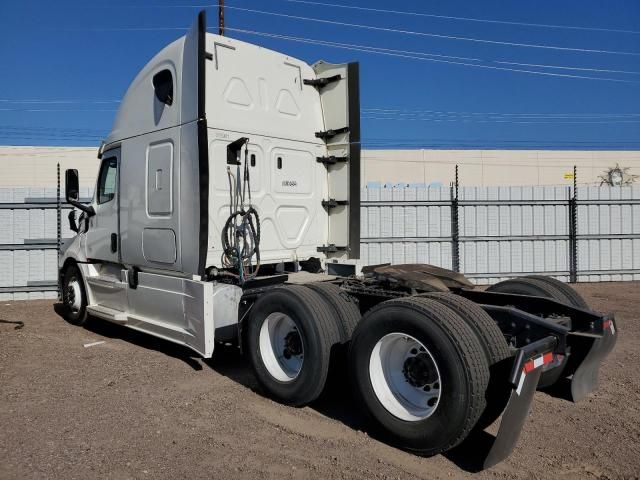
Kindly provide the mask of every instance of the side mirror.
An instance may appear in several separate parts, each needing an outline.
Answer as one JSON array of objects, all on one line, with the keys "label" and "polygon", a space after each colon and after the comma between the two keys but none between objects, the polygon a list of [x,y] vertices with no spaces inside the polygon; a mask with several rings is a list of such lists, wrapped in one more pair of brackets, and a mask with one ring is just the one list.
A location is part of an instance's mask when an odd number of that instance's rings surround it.
[{"label": "side mirror", "polygon": [[75,169],[67,169],[65,172],[65,195],[67,203],[68,203],[81,210],[91,216],[95,215],[95,211],[93,207],[79,202],[79,180],[78,171]]},{"label": "side mirror", "polygon": [[71,201],[78,201],[79,197],[79,180],[78,171],[75,169],[67,169],[65,173],[65,186],[66,198],[67,202],[71,203]]},{"label": "side mirror", "polygon": [[152,80],[156,98],[161,102],[168,105],[172,105],[173,101],[173,79],[170,70],[165,69],[154,75]]}]

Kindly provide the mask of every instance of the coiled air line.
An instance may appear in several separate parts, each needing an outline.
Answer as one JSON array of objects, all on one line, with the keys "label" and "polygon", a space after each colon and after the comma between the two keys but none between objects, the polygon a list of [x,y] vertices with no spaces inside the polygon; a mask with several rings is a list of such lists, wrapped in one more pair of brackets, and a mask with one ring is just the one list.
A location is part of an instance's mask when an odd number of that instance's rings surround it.
[{"label": "coiled air line", "polygon": [[[230,203],[230,214],[222,230],[222,243],[223,253],[221,258],[222,266],[233,271],[228,273],[237,278],[240,284],[257,276],[260,265],[260,222],[258,213],[252,205],[251,200],[250,174],[248,162],[248,138],[242,137],[227,145],[227,171],[229,183]],[[241,171],[240,152],[244,145],[244,164],[243,175],[241,180]],[[231,170],[231,165],[236,165],[236,171],[235,176]],[[253,259],[255,255],[255,269],[253,265]]]}]

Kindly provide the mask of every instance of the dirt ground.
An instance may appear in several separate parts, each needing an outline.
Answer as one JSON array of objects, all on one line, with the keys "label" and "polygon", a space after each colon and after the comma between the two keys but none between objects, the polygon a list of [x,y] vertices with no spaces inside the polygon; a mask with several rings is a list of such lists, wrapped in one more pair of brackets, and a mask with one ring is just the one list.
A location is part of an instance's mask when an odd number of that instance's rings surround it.
[{"label": "dirt ground", "polygon": [[[218,348],[211,361],[198,358],[185,349],[96,319],[86,328],[73,327],[58,316],[51,301],[0,303],[0,319],[24,321],[24,329],[15,330],[13,325],[0,323],[0,478],[278,478],[545,478],[639,478],[640,460],[640,283],[581,284],[578,288],[596,310],[615,312],[620,335],[615,349],[603,366],[599,390],[578,405],[538,392],[516,450],[506,461],[487,471],[473,473],[464,458],[471,457],[477,445],[465,445],[452,455],[423,458],[395,449],[366,435],[364,421],[352,404],[346,386],[338,384],[312,407],[296,409],[277,404],[261,395],[246,361],[231,347]],[[106,343],[84,348],[85,344],[99,341]]]}]

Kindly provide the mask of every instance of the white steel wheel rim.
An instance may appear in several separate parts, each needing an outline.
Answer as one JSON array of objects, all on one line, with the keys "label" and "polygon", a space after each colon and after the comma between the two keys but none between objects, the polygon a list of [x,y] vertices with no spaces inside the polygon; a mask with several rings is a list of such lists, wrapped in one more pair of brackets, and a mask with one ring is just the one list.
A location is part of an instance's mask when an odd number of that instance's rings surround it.
[{"label": "white steel wheel rim", "polygon": [[376,396],[385,409],[398,418],[402,420],[415,422],[428,418],[435,412],[440,402],[442,387],[441,376],[434,358],[427,348],[415,338],[406,334],[397,332],[388,334],[379,339],[371,352],[369,366],[369,371],[371,383]]},{"label": "white steel wheel rim", "polygon": [[82,302],[82,295],[80,286],[79,281],[74,276],[68,283],[65,298],[67,305],[73,313],[78,313],[80,310]]},{"label": "white steel wheel rim", "polygon": [[296,379],[302,369],[304,358],[304,349],[301,335],[295,322],[286,314],[279,312],[273,312],[265,318],[261,326],[259,336],[259,351],[262,362],[270,375],[280,382],[290,382]]}]

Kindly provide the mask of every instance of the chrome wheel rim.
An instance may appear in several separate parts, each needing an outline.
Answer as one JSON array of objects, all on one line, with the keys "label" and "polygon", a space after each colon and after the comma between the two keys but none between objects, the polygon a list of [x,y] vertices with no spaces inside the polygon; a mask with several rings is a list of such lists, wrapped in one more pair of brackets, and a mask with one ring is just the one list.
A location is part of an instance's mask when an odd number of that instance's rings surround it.
[{"label": "chrome wheel rim", "polygon": [[79,312],[81,308],[82,304],[82,294],[80,285],[78,280],[76,277],[72,277],[69,281],[65,290],[64,300],[65,304],[74,314]]},{"label": "chrome wheel rim", "polygon": [[274,312],[267,316],[261,325],[259,337],[259,352],[263,363],[270,375],[280,382],[290,382],[296,379],[302,369],[304,358],[304,349],[302,337],[295,322],[286,314],[279,312]]},{"label": "chrome wheel rim", "polygon": [[419,421],[430,417],[437,409],[441,399],[442,385],[441,376],[434,358],[427,348],[417,339],[407,334],[396,332],[383,336],[375,345],[370,355],[369,370],[371,383],[376,396],[385,409],[397,418],[407,421]]}]

